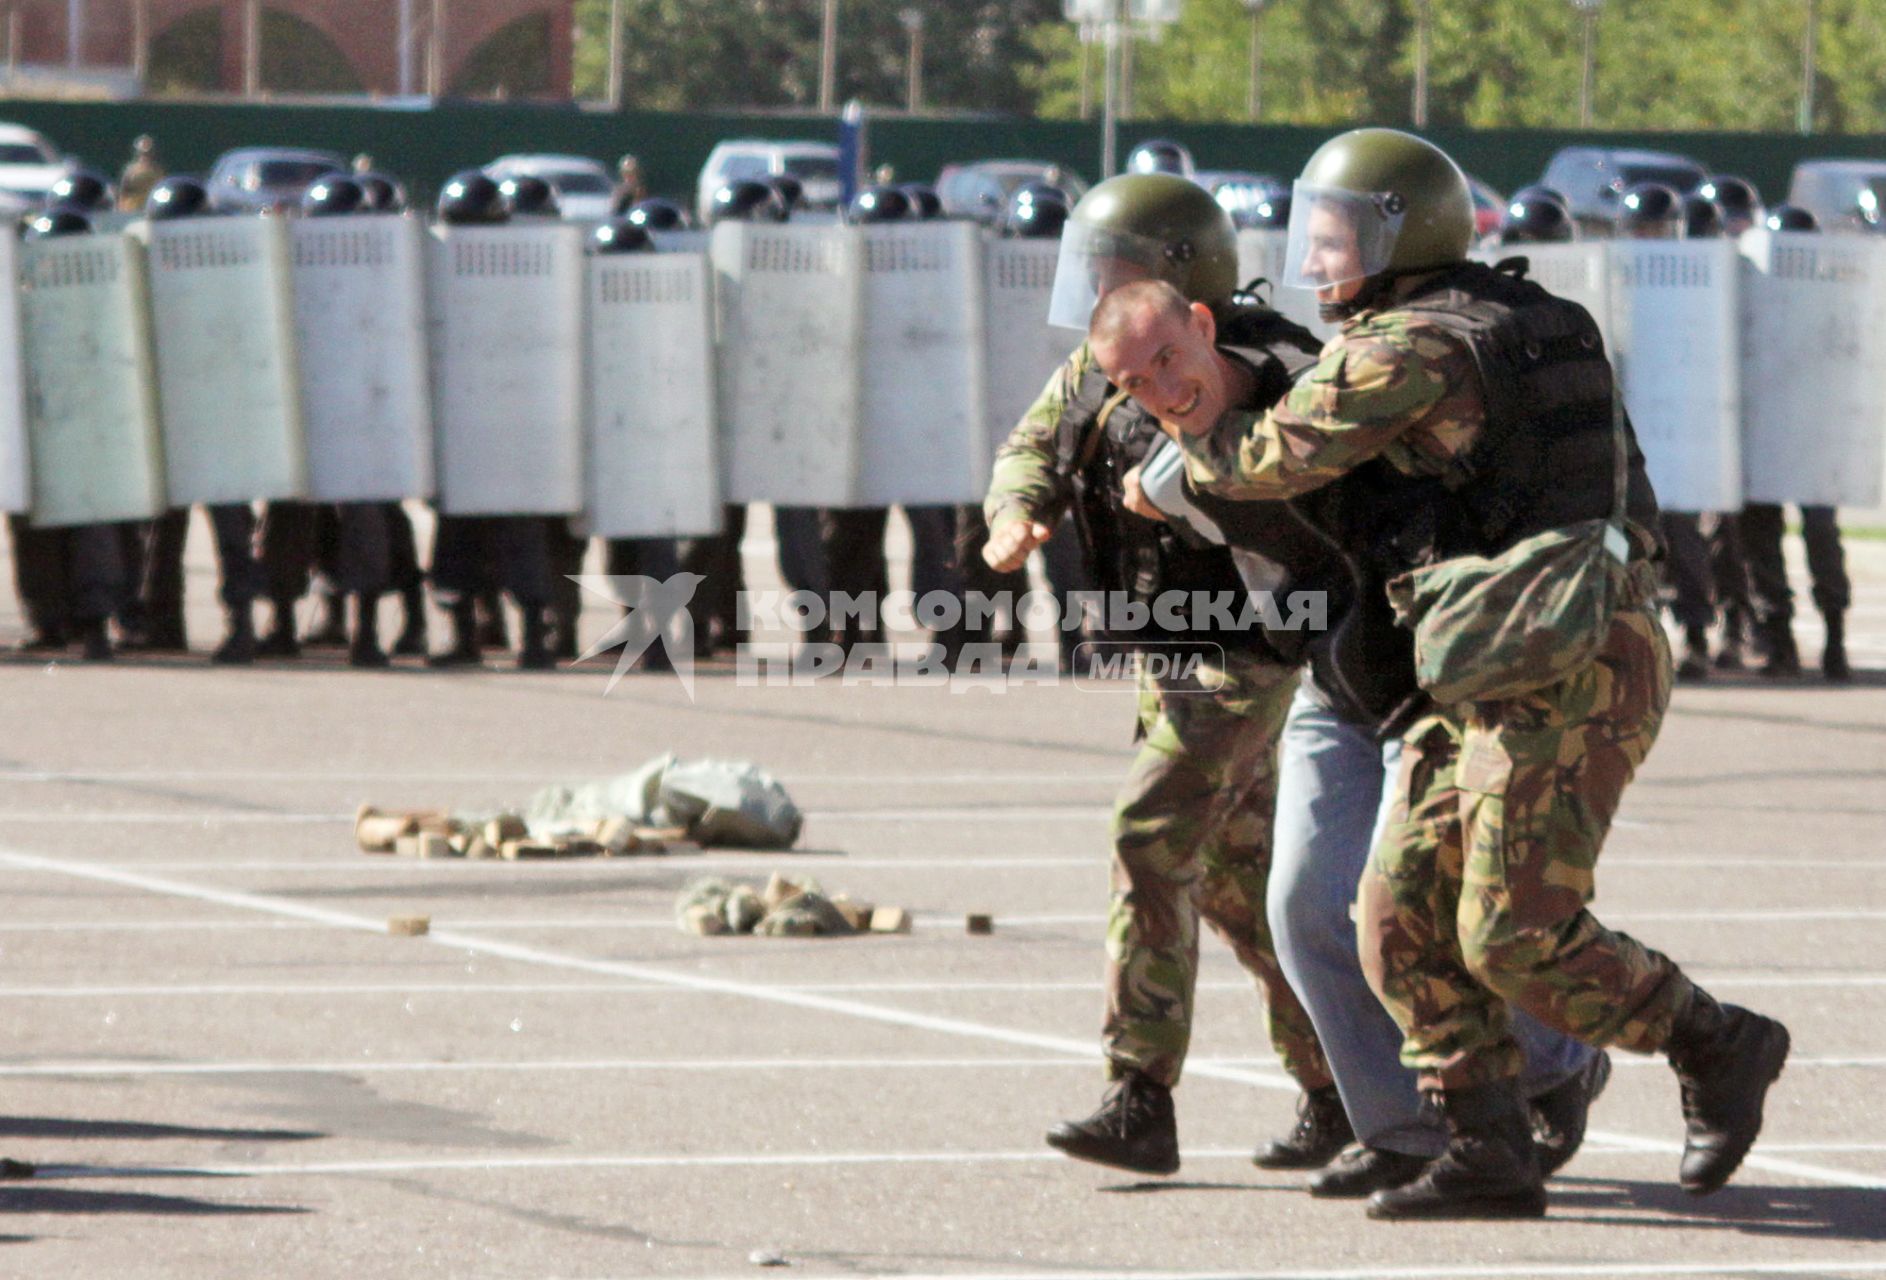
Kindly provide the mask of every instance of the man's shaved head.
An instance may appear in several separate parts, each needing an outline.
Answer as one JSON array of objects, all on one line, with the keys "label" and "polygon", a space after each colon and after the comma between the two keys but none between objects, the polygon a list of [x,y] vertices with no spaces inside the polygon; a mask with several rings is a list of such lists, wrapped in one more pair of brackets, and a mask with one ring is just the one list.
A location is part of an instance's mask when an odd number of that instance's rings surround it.
[{"label": "man's shaved head", "polygon": [[1088,345],[1110,381],[1171,429],[1193,433],[1206,431],[1228,407],[1240,384],[1238,367],[1216,350],[1216,321],[1208,306],[1189,302],[1175,287],[1163,281],[1141,281],[1115,289],[1102,298],[1090,320]]},{"label": "man's shaved head", "polygon": [[1089,342],[1096,346],[1113,346],[1125,332],[1133,330],[1145,332],[1162,320],[1168,319],[1183,323],[1191,310],[1191,304],[1172,284],[1159,280],[1143,280],[1121,286],[1106,293],[1096,307],[1089,324]]}]

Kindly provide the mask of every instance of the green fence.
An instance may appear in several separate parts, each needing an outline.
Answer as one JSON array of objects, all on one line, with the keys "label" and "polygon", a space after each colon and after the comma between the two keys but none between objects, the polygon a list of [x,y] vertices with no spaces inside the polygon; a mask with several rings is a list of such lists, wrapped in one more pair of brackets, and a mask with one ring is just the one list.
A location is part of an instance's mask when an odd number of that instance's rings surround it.
[{"label": "green fence", "polygon": [[[654,191],[691,196],[696,173],[715,141],[729,137],[831,138],[836,121],[816,115],[613,113],[576,108],[448,103],[422,110],[397,107],[179,102],[83,103],[15,100],[0,107],[0,117],[35,127],[94,165],[115,171],[138,133],[153,133],[172,172],[203,171],[222,150],[246,145],[299,145],[373,154],[381,167],[404,176],[421,195],[433,191],[446,175],[510,151],[562,152],[591,156],[609,163],[626,151],[639,155]],[[1473,173],[1506,192],[1536,179],[1557,147],[1574,144],[1654,147],[1693,155],[1709,167],[1744,174],[1773,202],[1783,198],[1795,162],[1815,155],[1886,159],[1886,136],[1849,137],[1719,133],[1638,134],[1436,128],[1428,134]],[[1018,155],[1053,160],[1091,177],[1099,169],[1100,131],[1097,123],[894,116],[873,119],[868,136],[872,162],[893,164],[900,178],[928,180],[950,161]],[[1336,129],[1279,126],[1205,125],[1133,121],[1120,127],[1121,151],[1149,136],[1173,137],[1190,146],[1202,167],[1253,170],[1292,177],[1312,150]]]}]

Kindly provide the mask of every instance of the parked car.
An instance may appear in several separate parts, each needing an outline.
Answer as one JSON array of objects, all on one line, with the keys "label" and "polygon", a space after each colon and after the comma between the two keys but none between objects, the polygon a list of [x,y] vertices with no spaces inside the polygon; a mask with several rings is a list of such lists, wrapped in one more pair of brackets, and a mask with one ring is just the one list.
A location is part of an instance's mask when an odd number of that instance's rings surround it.
[{"label": "parked car", "polygon": [[1012,194],[1026,183],[1042,183],[1060,188],[1068,194],[1071,204],[1086,192],[1088,184],[1075,172],[1053,162],[1029,159],[996,159],[946,165],[939,173],[935,186],[946,216],[993,223],[1002,218]]},{"label": "parked car", "polygon": [[338,153],[321,150],[285,148],[244,148],[226,152],[215,161],[206,184],[212,209],[220,213],[247,213],[298,209],[304,192],[325,175],[348,171],[348,161]]},{"label": "parked car", "polygon": [[1657,182],[1672,187],[1680,195],[1692,192],[1707,180],[1707,171],[1698,161],[1680,154],[1638,149],[1583,147],[1563,147],[1551,159],[1539,183],[1564,195],[1568,208],[1582,231],[1607,234],[1615,218],[1617,203],[1625,190],[1638,183]]},{"label": "parked car", "polygon": [[34,130],[15,124],[0,124],[0,210],[17,206],[19,212],[44,204],[52,188],[67,171],[66,161],[46,137]]},{"label": "parked car", "polygon": [[1498,191],[1482,180],[1472,175],[1466,175],[1473,206],[1476,241],[1482,240],[1498,231],[1504,214],[1506,200]]},{"label": "parked car", "polygon": [[565,220],[600,221],[609,218],[615,184],[606,168],[595,160],[580,156],[556,154],[513,154],[500,157],[484,167],[484,172],[498,183],[512,177],[533,176],[547,182],[556,192],[561,215]]},{"label": "parked car", "polygon": [[715,146],[700,172],[697,191],[697,217],[703,225],[710,221],[714,192],[729,182],[745,179],[764,181],[779,175],[789,175],[800,181],[802,192],[797,208],[813,211],[836,211],[840,196],[839,149],[835,144],[811,141],[777,141],[744,139],[724,141]]},{"label": "parked car", "polygon": [[1825,158],[1798,162],[1792,174],[1788,202],[1814,214],[1824,229],[1886,232],[1886,161],[1855,159]]}]

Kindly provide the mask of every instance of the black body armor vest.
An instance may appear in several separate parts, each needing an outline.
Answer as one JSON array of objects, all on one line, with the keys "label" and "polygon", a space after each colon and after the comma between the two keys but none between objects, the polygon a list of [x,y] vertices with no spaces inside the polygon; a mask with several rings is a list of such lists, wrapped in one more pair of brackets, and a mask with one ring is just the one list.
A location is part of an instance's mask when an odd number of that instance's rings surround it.
[{"label": "black body armor vest", "polygon": [[[1061,471],[1073,481],[1075,518],[1095,584],[1103,592],[1148,606],[1165,593],[1181,595],[1185,606],[1175,610],[1188,624],[1180,628],[1148,627],[1109,635],[1112,640],[1144,645],[1203,639],[1241,650],[1256,650],[1289,666],[1300,662],[1317,635],[1311,631],[1260,627],[1227,629],[1212,619],[1193,618],[1193,594],[1232,595],[1234,620],[1243,614],[1248,588],[1233,555],[1254,552],[1281,570],[1271,591],[1281,613],[1291,592],[1343,586],[1340,566],[1323,539],[1281,503],[1225,501],[1191,491],[1187,495],[1218,523],[1230,545],[1197,544],[1168,523],[1146,519],[1124,510],[1124,477],[1166,439],[1156,419],[1095,369],[1090,371],[1063,412],[1057,446]],[[1258,380],[1254,407],[1267,407],[1286,396],[1296,375],[1313,363],[1320,345],[1309,331],[1266,308],[1244,306],[1219,321],[1219,345],[1250,365]]]},{"label": "black body armor vest", "polygon": [[1376,457],[1336,482],[1291,501],[1294,507],[1340,549],[1357,583],[1357,602],[1314,665],[1318,684],[1346,714],[1359,710],[1396,733],[1425,706],[1413,673],[1412,635],[1395,623],[1385,592],[1386,581],[1405,571],[1461,555],[1495,555],[1538,533],[1610,514],[1613,504],[1616,429],[1624,430],[1627,455],[1626,517],[1654,532],[1658,508],[1634,434],[1616,399],[1612,372],[1595,322],[1583,308],[1524,279],[1525,261],[1517,258],[1493,268],[1470,262],[1441,274],[1393,309],[1416,312],[1466,345],[1478,371],[1486,419],[1482,435],[1447,476],[1409,476]]}]

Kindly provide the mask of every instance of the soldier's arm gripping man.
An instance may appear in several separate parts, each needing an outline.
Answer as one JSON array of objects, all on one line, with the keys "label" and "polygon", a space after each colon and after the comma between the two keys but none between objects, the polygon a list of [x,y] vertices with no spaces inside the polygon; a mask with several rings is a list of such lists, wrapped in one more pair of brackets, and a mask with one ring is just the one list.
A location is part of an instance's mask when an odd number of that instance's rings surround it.
[{"label": "soldier's arm gripping man", "polygon": [[[1171,1091],[1178,1081],[1191,1035],[1200,917],[1221,935],[1263,991],[1270,1042],[1305,1093],[1304,1121],[1293,1134],[1259,1152],[1261,1163],[1300,1166],[1331,1160],[1351,1136],[1313,1027],[1279,969],[1265,914],[1278,735],[1296,683],[1295,663],[1283,661],[1253,636],[1208,636],[1216,653],[1181,674],[1139,677],[1139,753],[1116,801],[1107,948],[1107,1009],[1103,1033],[1110,1089],[1096,1114],[1052,1128],[1048,1142],[1075,1157],[1149,1173],[1173,1173],[1179,1164]],[[1243,590],[1228,550],[1177,547],[1163,525],[1126,511],[1123,479],[1162,438],[1156,423],[1109,386],[1083,343],[1056,374],[1000,452],[985,507],[992,534],[984,557],[997,570],[1017,567],[1071,506],[1098,587],[1136,600],[1168,590]],[[1092,291],[1077,310],[1082,328],[1104,270],[1139,278],[1167,271],[1187,294],[1229,310],[1235,287],[1235,237],[1228,218],[1201,187],[1170,175],[1125,175],[1094,187],[1075,209],[1063,239],[1063,270]],[[1142,631],[1119,639],[1144,651],[1185,641],[1185,634]]]},{"label": "soldier's arm gripping man", "polygon": [[[1591,1044],[1667,1054],[1681,1085],[1687,1133],[1679,1180],[1687,1191],[1706,1194],[1726,1183],[1759,1133],[1764,1098],[1787,1058],[1789,1035],[1778,1022],[1711,999],[1664,956],[1600,924],[1589,910],[1595,860],[1625,787],[1656,737],[1670,695],[1671,655],[1653,610],[1654,499],[1632,440],[1627,510],[1632,546],[1630,585],[1596,658],[1560,681],[1510,699],[1442,707],[1407,731],[1397,796],[1360,887],[1358,939],[1370,983],[1405,1033],[1403,1055],[1447,1120],[1450,1146],[1414,1183],[1370,1197],[1371,1217],[1538,1216],[1546,1198],[1513,1082],[1520,1068],[1507,1003]],[[1310,286],[1342,331],[1284,401],[1264,414],[1203,412],[1185,403],[1163,405],[1159,416],[1187,451],[1191,479],[1224,497],[1283,498],[1309,493],[1364,466],[1389,469],[1406,490],[1366,535],[1379,562],[1403,570],[1464,554],[1496,555],[1531,535],[1611,513],[1616,422],[1610,369],[1588,316],[1525,282],[1465,261],[1473,223],[1465,181],[1449,157],[1421,139],[1389,129],[1344,133],[1318,149],[1296,185],[1284,283]],[[1573,341],[1523,388],[1506,382],[1499,353],[1521,315],[1553,319]],[[1157,345],[1156,319],[1124,317],[1125,339]],[[1093,319],[1096,336],[1112,321],[1104,305]]]}]

